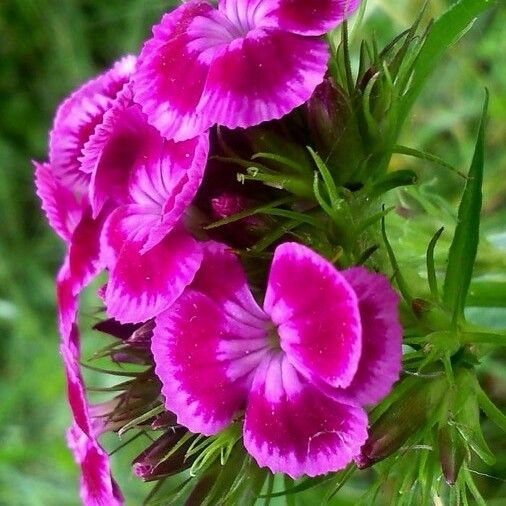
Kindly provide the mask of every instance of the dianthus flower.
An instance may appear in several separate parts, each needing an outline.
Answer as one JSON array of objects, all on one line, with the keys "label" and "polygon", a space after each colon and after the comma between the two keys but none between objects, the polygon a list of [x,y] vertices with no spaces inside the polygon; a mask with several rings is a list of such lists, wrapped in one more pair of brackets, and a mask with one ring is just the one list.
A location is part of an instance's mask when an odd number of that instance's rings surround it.
[{"label": "dianthus flower", "polygon": [[131,90],[127,84],[86,144],[82,161],[84,170],[91,174],[90,197],[94,217],[108,204],[114,209],[108,217],[101,238],[101,258],[109,271],[109,278],[105,292],[105,301],[109,315],[121,322],[138,322],[145,321],[167,308],[192,280],[200,264],[202,255],[198,243],[185,229],[181,219],[194,197],[202,179],[209,149],[208,134],[204,133],[194,139],[178,143],[162,138],[157,130],[148,124],[139,106],[132,101]]},{"label": "dianthus flower", "polygon": [[93,216],[88,197],[90,175],[82,170],[81,156],[85,144],[130,77],[135,65],[135,58],[130,56],[119,61],[108,71],[83,85],[62,103],[57,112],[50,135],[49,163],[34,163],[36,188],[49,224],[67,245],[67,254],[57,278],[58,308],[61,339],[60,350],[64,361],[67,380],[68,401],[73,415],[73,423],[68,432],[68,443],[82,469],[81,482],[81,496],[85,504],[114,506],[121,503],[121,495],[111,476],[108,457],[97,440],[98,432],[93,428],[80,371],[80,349],[79,336],[76,325],[77,315],[77,298],[80,292],[101,269],[100,256],[100,236],[106,215],[105,211]]},{"label": "dianthus flower", "polygon": [[237,257],[224,245],[210,241],[204,245],[204,259],[195,280],[172,307],[157,317],[152,343],[152,350],[167,409],[175,413],[179,422],[193,432],[211,435],[225,428],[244,410],[244,445],[260,466],[266,466],[273,472],[282,472],[296,478],[304,474],[314,476],[341,469],[356,457],[367,436],[367,415],[362,406],[378,401],[388,393],[400,374],[401,332],[397,310],[398,298],[385,277],[358,267],[339,272],[332,264],[308,248],[297,243],[284,243],[275,250],[262,309],[255,301]]},{"label": "dianthus flower", "polygon": [[141,105],[149,120],[164,136],[178,140],[192,138],[217,123],[231,128],[252,126],[267,120],[277,119],[304,103],[322,81],[327,68],[328,54],[327,43],[320,37],[351,15],[358,5],[359,0],[219,0],[217,9],[205,1],[192,0],[164,16],[159,24],[153,28],[153,38],[144,44],[134,78],[135,100]]},{"label": "dianthus flower", "polygon": [[101,427],[95,423],[91,416],[91,408],[88,404],[79,366],[80,358],[78,329],[74,324],[69,335],[61,344],[60,349],[64,361],[68,391],[68,397],[74,420],[67,433],[67,442],[81,468],[80,493],[83,504],[91,506],[120,506],[123,502],[121,493],[113,478],[112,480],[108,455],[99,444],[97,439],[101,432]]},{"label": "dianthus flower", "polygon": [[74,296],[89,282],[99,269],[99,237],[105,213],[92,215],[88,197],[90,175],[83,170],[81,159],[84,146],[125,84],[129,80],[135,66],[136,59],[132,56],[127,56],[116,63],[110,70],[87,82],[64,100],[58,109],[49,138],[49,163],[35,163],[35,181],[38,195],[42,202],[42,206],[51,227],[67,244],[67,257],[60,277],[68,277],[74,285],[72,289]]},{"label": "dianthus flower", "polygon": [[49,161],[55,176],[62,184],[82,193],[87,193],[89,182],[89,175],[83,171],[80,159],[84,145],[102,120],[105,112],[109,109],[126,82],[130,79],[136,64],[136,56],[126,56],[114,64],[110,70],[85,83],[62,102],[56,113],[52,130],[49,135]]}]

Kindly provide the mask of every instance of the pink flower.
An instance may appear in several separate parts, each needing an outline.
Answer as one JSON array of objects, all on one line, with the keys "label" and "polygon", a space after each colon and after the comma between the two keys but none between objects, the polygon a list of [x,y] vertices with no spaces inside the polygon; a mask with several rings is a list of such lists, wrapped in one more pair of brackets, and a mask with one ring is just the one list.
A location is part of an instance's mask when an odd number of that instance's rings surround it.
[{"label": "pink flower", "polygon": [[135,65],[135,57],[126,57],[115,64],[111,70],[86,83],[65,100],[58,109],[50,136],[49,163],[34,163],[36,188],[49,224],[67,245],[66,257],[57,278],[58,309],[61,340],[60,348],[64,361],[67,380],[68,398],[74,421],[68,433],[68,443],[82,469],[81,484],[81,497],[87,506],[118,505],[122,502],[119,490],[111,477],[108,457],[97,441],[98,434],[91,419],[79,367],[80,357],[79,335],[76,327],[77,313],[77,299],[81,291],[102,268],[100,260],[100,234],[107,214],[105,210],[93,216],[87,193],[91,176],[82,170],[81,157],[84,146],[130,76]]},{"label": "pink flower", "polygon": [[76,171],[75,178],[67,177],[60,178],[51,164],[34,162],[36,190],[50,226],[65,241],[67,249],[66,256],[57,278],[58,304],[60,333],[62,338],[62,345],[66,346],[76,319],[77,307],[77,298],[82,290],[94,277],[101,270],[100,253],[100,236],[106,213],[100,213],[94,220],[86,193],[82,195],[82,188]]},{"label": "pink flower", "polygon": [[179,144],[162,138],[156,129],[148,124],[139,106],[133,102],[130,87],[126,86],[86,144],[82,159],[83,169],[91,174],[90,195],[93,216],[98,216],[106,204],[115,208],[106,221],[101,238],[101,259],[109,271],[109,278],[104,297],[109,315],[122,323],[146,321],[167,308],[192,280],[200,264],[202,256],[199,245],[185,229],[182,220],[200,185],[207,159],[209,144],[207,133]]},{"label": "pink flower", "polygon": [[166,407],[177,415],[178,422],[194,432],[210,435],[220,432],[244,409],[244,445],[260,466],[266,466],[273,472],[284,472],[295,478],[304,474],[314,476],[341,469],[356,457],[367,436],[367,416],[362,406],[378,401],[388,393],[399,375],[401,355],[401,331],[397,310],[398,298],[385,277],[357,267],[339,273],[333,265],[306,247],[295,243],[284,243],[275,250],[262,309],[256,304],[238,260],[225,246],[211,242],[205,245],[202,265],[193,283],[170,309],[157,317],[152,346],[157,374],[162,381]]},{"label": "pink flower", "polygon": [[[86,83],[77,90],[60,105],[56,114],[49,142],[49,163],[34,163],[36,189],[50,226],[67,243],[67,256],[65,262],[66,276],[72,284],[72,292],[75,297],[101,268],[99,260],[99,238],[106,212],[92,214],[87,195],[91,176],[83,170],[81,159],[83,148],[122,88],[129,79],[137,60],[132,56],[127,56],[116,63],[109,71]],[[66,333],[69,332],[69,323],[65,322]]]},{"label": "pink flower", "polygon": [[85,506],[120,506],[123,502],[121,492],[111,476],[108,454],[101,447],[97,440],[99,434],[91,417],[79,368],[80,355],[79,350],[79,338],[77,328],[73,325],[71,333],[62,342],[60,349],[64,360],[68,387],[68,397],[74,419],[73,423],[67,433],[67,443],[81,469],[81,478],[80,493],[82,501]]},{"label": "pink flower", "polygon": [[319,37],[347,18],[358,6],[359,0],[232,0],[219,0],[217,10],[205,1],[191,0],[162,18],[161,23],[153,28],[153,38],[144,45],[139,60],[139,65],[134,77],[135,100],[141,105],[150,122],[166,137],[182,140],[194,137],[214,124],[220,124],[231,128],[246,127],[281,117],[308,100],[317,85],[322,82],[327,66],[328,55],[327,44]]},{"label": "pink flower", "polygon": [[83,147],[97,126],[102,120],[104,114],[109,108],[123,86],[130,78],[136,63],[136,58],[132,56],[127,56],[115,63],[110,70],[87,82],[61,103],[57,111],[49,138],[49,161],[56,179],[65,186],[81,193],[86,193],[89,182],[89,175],[82,171],[80,159]]},{"label": "pink flower", "polygon": [[[64,188],[55,181],[48,164],[36,164],[37,170],[36,174],[38,190],[43,202],[43,206],[50,222],[68,243],[67,255],[57,277],[57,300],[61,340],[60,351],[64,361],[67,384],[67,395],[74,421],[67,434],[67,442],[81,468],[81,498],[85,506],[118,506],[123,503],[121,493],[111,475],[108,456],[98,442],[99,431],[97,426],[92,420],[80,371],[80,345],[77,327],[78,297],[80,292],[99,270],[99,237],[103,221],[101,216],[96,220],[91,219],[91,208],[85,203],[80,208],[78,201]],[[65,219],[65,211],[70,211],[69,216]]]}]

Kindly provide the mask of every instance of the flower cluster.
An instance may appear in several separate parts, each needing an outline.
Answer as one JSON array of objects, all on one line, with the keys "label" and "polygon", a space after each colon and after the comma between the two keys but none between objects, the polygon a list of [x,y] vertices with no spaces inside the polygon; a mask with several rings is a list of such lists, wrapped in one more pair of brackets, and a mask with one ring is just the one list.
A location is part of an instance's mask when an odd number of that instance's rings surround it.
[{"label": "flower cluster", "polygon": [[[145,479],[156,479],[159,470],[173,464],[166,454],[188,432],[212,437],[233,424],[241,424],[243,445],[259,466],[294,477],[315,476],[342,469],[357,458],[367,437],[368,417],[363,407],[380,401],[399,377],[402,333],[398,318],[398,299],[385,276],[353,264],[339,271],[326,250],[302,238],[312,234],[311,227],[294,242],[281,230],[262,253],[249,260],[243,248],[277,230],[277,220],[248,213],[216,230],[209,226],[213,220],[230,218],[280,197],[279,178],[286,178],[275,159],[266,185],[236,181],[237,167],[222,160],[226,152],[258,154],[266,136],[251,128],[270,120],[270,140],[279,138],[276,121],[307,103],[326,76],[329,52],[323,36],[356,10],[357,0],[219,0],[217,8],[204,1],[192,0],[164,16],[137,58],[130,55],[73,93],[58,109],[50,135],[49,162],[35,164],[37,190],[50,225],[67,244],[67,254],[57,279],[62,354],[68,381],[68,396],[74,419],[67,439],[82,469],[81,495],[85,505],[121,505],[121,494],[111,476],[107,454],[97,440],[104,431],[116,431],[157,398],[163,398],[163,410],[143,419],[151,428],[178,427],[134,462],[134,472]],[[77,318],[79,293],[101,270],[108,273],[107,283],[99,291],[107,317],[100,328],[121,341],[124,350],[112,356],[116,362],[143,364],[148,369],[129,385],[128,394],[101,405],[88,405],[81,373]],[[301,198],[285,214],[314,207],[314,202]],[[314,99],[318,102],[326,92],[320,88]],[[314,116],[315,102],[306,109]],[[282,145],[298,144],[285,138]],[[313,188],[311,168],[308,187]]]}]

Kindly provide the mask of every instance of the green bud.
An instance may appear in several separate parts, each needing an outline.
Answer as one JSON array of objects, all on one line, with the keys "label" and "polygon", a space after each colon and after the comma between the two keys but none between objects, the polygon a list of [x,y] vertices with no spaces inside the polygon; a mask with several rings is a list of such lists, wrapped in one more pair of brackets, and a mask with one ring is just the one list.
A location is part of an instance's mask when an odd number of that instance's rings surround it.
[{"label": "green bud", "polygon": [[[427,428],[435,422],[435,415],[447,389],[446,378],[442,375],[436,377],[420,379],[420,378],[413,379],[413,385],[404,392],[370,428],[368,439],[361,450],[361,454],[357,460],[358,468],[366,468],[390,456],[396,451],[412,436],[422,428]],[[406,381],[412,380],[409,377]]]},{"label": "green bud", "polygon": [[455,427],[451,424],[445,423],[439,430],[438,435],[439,457],[444,477],[448,485],[454,485],[458,477],[459,472],[467,453],[465,446]]}]

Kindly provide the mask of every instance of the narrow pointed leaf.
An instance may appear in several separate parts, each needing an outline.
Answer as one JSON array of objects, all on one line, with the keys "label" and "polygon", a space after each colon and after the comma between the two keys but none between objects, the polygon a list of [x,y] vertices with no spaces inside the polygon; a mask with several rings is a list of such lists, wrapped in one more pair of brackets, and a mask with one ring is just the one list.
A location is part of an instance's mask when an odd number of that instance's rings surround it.
[{"label": "narrow pointed leaf", "polygon": [[436,233],[431,240],[428,247],[426,257],[427,271],[428,281],[430,289],[432,296],[435,301],[439,300],[439,294],[436,271],[435,272],[434,254],[434,250],[437,243],[444,229],[442,226]]},{"label": "narrow pointed leaf", "polygon": [[486,414],[488,418],[502,430],[506,433],[506,416],[491,400],[483,390],[480,387],[477,392],[478,400],[479,405],[482,411]]},{"label": "narrow pointed leaf", "polygon": [[485,122],[488,105],[488,91],[487,91],[474,154],[458,213],[458,222],[450,249],[443,293],[443,301],[456,318],[461,318],[463,315],[466,299],[470,284],[479,240],[480,216],[482,204],[482,188],[484,164],[484,156]]},{"label": "narrow pointed leaf", "polygon": [[476,17],[495,4],[493,0],[461,0],[456,2],[442,15],[434,22],[416,58],[414,65],[409,87],[403,97],[399,113],[398,124],[400,129],[427,81],[448,49],[452,45],[462,36],[469,25],[474,21]]},{"label": "narrow pointed leaf", "polygon": [[375,199],[391,190],[399,187],[408,186],[416,184],[418,177],[414,171],[407,169],[393,171],[379,179],[370,190],[370,198]]}]

